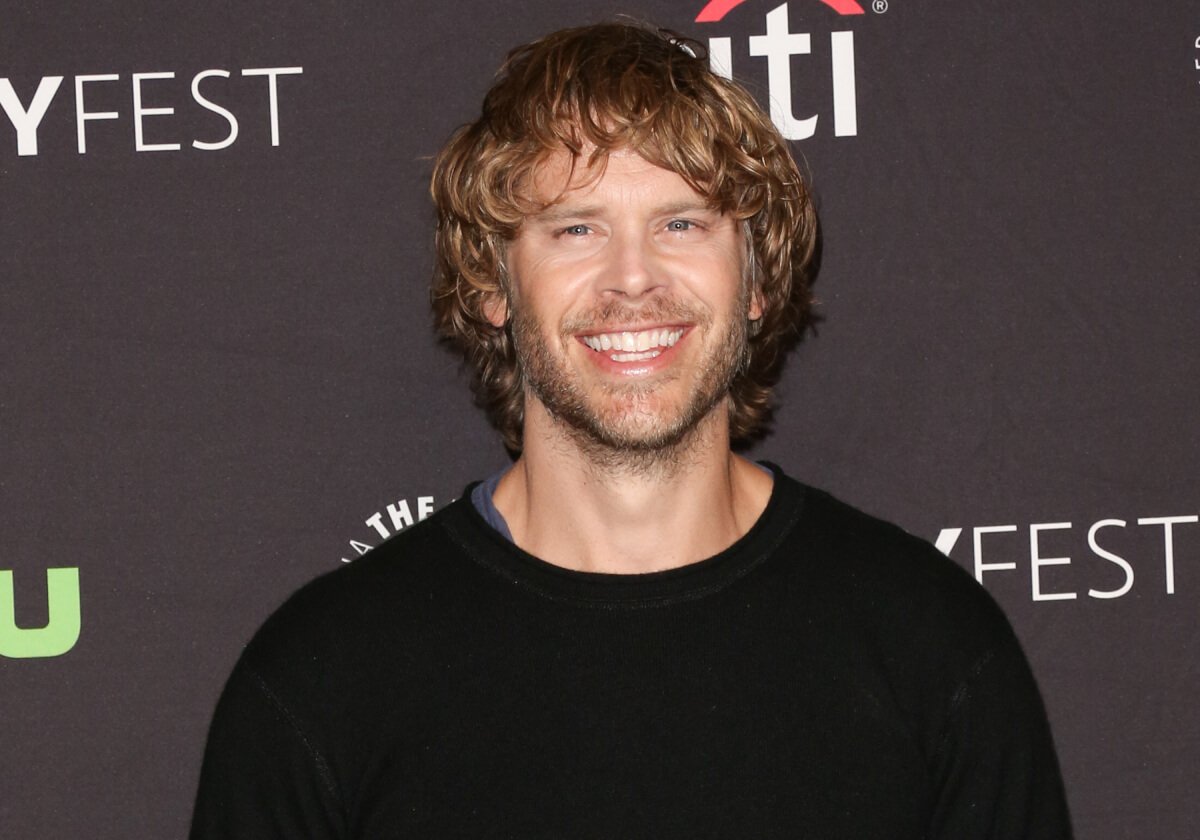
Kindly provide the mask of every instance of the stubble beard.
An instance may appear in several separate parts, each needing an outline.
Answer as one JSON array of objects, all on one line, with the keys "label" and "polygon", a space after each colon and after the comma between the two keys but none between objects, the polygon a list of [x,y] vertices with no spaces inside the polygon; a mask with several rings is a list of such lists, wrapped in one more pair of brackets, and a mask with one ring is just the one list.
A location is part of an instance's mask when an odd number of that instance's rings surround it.
[{"label": "stubble beard", "polygon": [[[565,357],[551,352],[541,321],[522,307],[517,307],[512,322],[512,335],[528,398],[536,398],[568,439],[596,469],[606,473],[673,474],[700,455],[710,438],[700,433],[704,427],[719,420],[718,412],[727,411],[727,399],[733,379],[745,368],[749,358],[746,310],[748,292],[743,288],[735,313],[719,339],[699,362],[700,368],[681,402],[664,402],[661,392],[684,374],[680,371],[669,372],[649,382],[602,383],[599,395],[589,395],[565,363]],[[709,333],[714,322],[711,316],[676,303],[664,302],[635,310],[618,303],[609,303],[564,324],[556,338],[565,345],[575,340],[574,335],[597,325],[630,324],[633,320],[693,323],[694,339]]]}]

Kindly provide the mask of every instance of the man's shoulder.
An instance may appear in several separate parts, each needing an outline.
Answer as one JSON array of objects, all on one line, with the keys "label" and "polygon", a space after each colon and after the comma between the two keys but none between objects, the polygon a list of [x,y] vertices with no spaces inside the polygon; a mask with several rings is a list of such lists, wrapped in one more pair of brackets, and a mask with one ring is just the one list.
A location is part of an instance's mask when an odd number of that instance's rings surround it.
[{"label": "man's shoulder", "polygon": [[1003,610],[971,574],[926,541],[886,521],[863,512],[822,491],[804,488],[804,513],[790,543],[790,554],[799,559],[790,589],[798,601],[790,606],[802,616],[806,627],[816,627],[823,651],[849,668],[883,673],[905,714],[916,716],[943,713],[957,692],[966,691],[986,668],[994,679],[1028,680],[1028,670],[1018,641]]},{"label": "man's shoulder", "polygon": [[938,570],[957,566],[927,541],[905,530],[897,524],[866,512],[826,491],[781,474],[784,482],[792,486],[801,499],[801,515],[796,535],[818,550],[835,553],[848,561],[861,560],[878,565],[883,569],[918,566],[931,566]]},{"label": "man's shoulder", "polygon": [[966,570],[925,540],[884,519],[868,514],[827,492],[796,482],[803,497],[803,513],[792,535],[792,552],[806,556],[802,566],[815,587],[822,587],[828,596],[845,604],[844,608],[892,622],[938,623],[947,633],[964,628],[985,629],[992,633],[1007,633],[1007,621],[993,599]]},{"label": "man's shoulder", "polygon": [[450,534],[460,500],[405,529],[356,560],[313,579],[287,598],[265,621],[247,647],[246,655],[252,663],[274,663],[331,656],[361,646],[372,647],[382,639],[427,618],[432,606],[442,601],[463,574],[463,555]]}]

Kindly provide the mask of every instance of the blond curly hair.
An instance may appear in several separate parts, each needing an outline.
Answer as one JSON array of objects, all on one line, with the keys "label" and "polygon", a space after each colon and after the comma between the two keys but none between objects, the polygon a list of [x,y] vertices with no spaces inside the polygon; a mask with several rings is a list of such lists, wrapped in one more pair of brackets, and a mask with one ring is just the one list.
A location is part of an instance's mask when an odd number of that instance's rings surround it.
[{"label": "blond curly hair", "polygon": [[811,322],[811,274],[818,224],[809,192],[783,138],[747,90],[711,71],[701,44],[669,32],[623,23],[607,23],[560,31],[513,50],[500,69],[476,121],[458,129],[436,159],[430,190],[437,210],[436,266],[431,295],[437,331],[461,351],[475,375],[475,394],[511,451],[521,451],[525,393],[522,374],[507,325],[498,327],[489,322],[484,305],[508,294],[504,252],[526,217],[543,209],[533,199],[532,174],[553,153],[568,150],[577,162],[587,149],[586,166],[600,172],[610,152],[625,148],[678,175],[719,210],[740,221],[748,237],[749,275],[764,312],[749,334],[749,359],[730,387],[730,429],[733,442],[748,441],[763,431],[784,356]]}]

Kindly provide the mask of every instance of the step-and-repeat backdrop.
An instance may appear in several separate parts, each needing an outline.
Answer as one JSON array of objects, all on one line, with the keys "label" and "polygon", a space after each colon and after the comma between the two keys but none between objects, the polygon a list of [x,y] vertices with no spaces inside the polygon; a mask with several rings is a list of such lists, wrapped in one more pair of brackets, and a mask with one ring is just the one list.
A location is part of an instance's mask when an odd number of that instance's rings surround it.
[{"label": "step-and-repeat backdrop", "polygon": [[0,834],[36,840],[183,836],[211,709],[239,649],[267,614],[303,581],[348,562],[457,497],[466,483],[503,465],[506,453],[473,404],[457,360],[433,340],[427,301],[432,222],[426,188],[432,157],[455,126],[470,119],[506,49],[551,30],[626,13],[706,42],[713,59],[759,94],[810,174],[822,210],[821,327],[788,365],[774,434],[752,452],[928,539],[978,577],[1009,612],[1043,686],[1080,838],[1179,838],[1200,836],[1200,622],[1200,6],[1196,0],[966,3],[919,0],[713,0],[203,3],[14,2],[0,12]]}]

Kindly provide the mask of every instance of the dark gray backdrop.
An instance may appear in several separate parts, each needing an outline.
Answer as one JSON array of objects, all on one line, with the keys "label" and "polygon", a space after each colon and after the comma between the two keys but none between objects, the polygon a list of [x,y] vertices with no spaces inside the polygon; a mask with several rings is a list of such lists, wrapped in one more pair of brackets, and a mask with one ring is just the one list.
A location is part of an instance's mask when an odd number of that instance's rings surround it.
[{"label": "dark gray backdrop", "polygon": [[[1192,0],[1155,2],[861,3],[802,0],[747,0],[697,23],[705,1],[309,3],[209,3],[170,13],[151,3],[6,3],[0,11],[0,725],[0,832],[22,839],[183,835],[209,714],[227,671],[254,627],[299,583],[349,560],[504,462],[504,451],[472,404],[456,361],[434,344],[426,308],[432,228],[425,192],[431,157],[454,126],[469,119],[506,48],[555,28],[632,13],[705,40],[728,37],[735,75],[797,117],[819,116],[813,136],[796,141],[821,201],[825,249],[817,289],[826,321],[788,367],[775,434],[753,453],[941,545],[1001,600],[1025,643],[1046,695],[1080,838],[1184,838],[1198,835],[1200,807],[1191,789],[1199,767],[1200,505],[1197,434],[1200,285],[1200,7]],[[791,57],[790,92],[749,47],[782,5],[792,34],[808,33],[810,53]],[[832,32],[852,38],[856,134],[835,134]],[[134,74],[174,74],[140,78],[140,151]],[[87,151],[79,153],[79,85]]]}]

